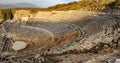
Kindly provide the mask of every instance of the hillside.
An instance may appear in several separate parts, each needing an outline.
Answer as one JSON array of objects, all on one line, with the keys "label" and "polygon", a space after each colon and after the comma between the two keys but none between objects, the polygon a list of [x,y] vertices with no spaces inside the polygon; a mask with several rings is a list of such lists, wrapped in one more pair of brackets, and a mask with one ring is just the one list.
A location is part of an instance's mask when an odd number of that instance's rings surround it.
[{"label": "hillside", "polygon": [[[21,3],[11,4],[8,5],[12,6],[16,6],[16,8],[11,8],[14,10],[23,10],[23,9],[26,10],[35,11],[33,12],[38,11],[54,11],[52,10],[56,11],[55,10],[59,11],[64,10],[62,11],[69,10],[78,10],[83,9],[96,8],[105,8],[110,4],[116,1],[114,0],[104,0],[106,1],[102,0],[99,2],[90,1],[86,1],[72,2],[64,4],[60,4],[46,8],[36,8],[38,7],[34,5],[29,3]],[[2,4],[1,5],[2,7]],[[26,8],[24,8],[24,7],[25,7]],[[23,7],[23,8],[22,8],[22,7]]]},{"label": "hillside", "polygon": [[22,3],[9,4],[4,4],[0,3],[0,7],[1,9],[10,8],[39,8],[39,7],[31,3],[22,2]]},{"label": "hillside", "polygon": [[[14,14],[16,11],[22,10],[25,10],[30,11],[30,14],[37,14],[39,10],[40,11],[63,11],[76,10],[80,10],[85,11],[83,10],[94,11],[101,11],[106,9],[110,9],[111,8],[111,4],[112,6],[115,1],[116,0],[104,0],[106,1],[102,0],[99,2],[90,1],[86,1],[72,2],[64,4],[59,4],[55,6],[53,6],[46,8],[36,8],[38,7],[32,4],[26,3],[20,3],[9,5],[7,6],[11,7],[11,8]],[[5,8],[4,8],[4,9],[8,10]],[[2,10],[1,8],[0,12]],[[3,5],[2,3],[1,6]],[[16,8],[13,8],[14,7]]]},{"label": "hillside", "polygon": [[0,3],[0,8],[6,8],[11,7],[11,6],[3,4]]},{"label": "hillside", "polygon": [[55,6],[52,6],[46,9],[47,10],[77,10],[81,9],[94,8],[99,8],[97,7],[103,8],[107,6],[107,5],[113,3],[111,2],[116,2],[113,0],[102,0],[99,2],[90,1],[86,0],[88,1],[83,0],[83,1],[76,2],[72,2],[65,4],[59,4]]}]

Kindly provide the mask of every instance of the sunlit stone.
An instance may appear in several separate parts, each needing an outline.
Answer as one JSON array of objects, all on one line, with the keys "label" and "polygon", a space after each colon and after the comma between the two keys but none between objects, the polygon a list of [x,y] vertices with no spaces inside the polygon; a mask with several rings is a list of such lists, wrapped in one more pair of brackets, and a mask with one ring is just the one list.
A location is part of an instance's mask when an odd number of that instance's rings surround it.
[{"label": "sunlit stone", "polygon": [[14,42],[12,48],[16,51],[22,50],[23,49],[27,47],[27,43],[26,43],[23,41],[15,41],[15,44]]}]

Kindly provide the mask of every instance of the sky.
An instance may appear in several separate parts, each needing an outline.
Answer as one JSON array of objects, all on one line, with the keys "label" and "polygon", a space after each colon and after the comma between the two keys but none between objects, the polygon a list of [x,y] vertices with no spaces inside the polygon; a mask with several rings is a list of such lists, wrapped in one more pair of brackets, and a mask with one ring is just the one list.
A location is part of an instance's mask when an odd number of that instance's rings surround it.
[{"label": "sky", "polygon": [[26,2],[31,3],[41,7],[45,7],[52,6],[58,4],[66,3],[74,1],[80,1],[78,0],[0,0],[0,3],[7,4],[12,4]]}]

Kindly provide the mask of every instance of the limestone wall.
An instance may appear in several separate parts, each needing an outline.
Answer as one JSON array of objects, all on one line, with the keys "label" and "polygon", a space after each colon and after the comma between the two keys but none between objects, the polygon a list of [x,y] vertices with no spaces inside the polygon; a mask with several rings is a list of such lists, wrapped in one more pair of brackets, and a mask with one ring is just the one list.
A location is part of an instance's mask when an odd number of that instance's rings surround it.
[{"label": "limestone wall", "polygon": [[16,21],[22,20],[23,17],[28,17],[28,21],[54,21],[54,22],[58,21],[56,22],[61,21],[67,21],[80,20],[80,18],[82,18],[92,13],[93,12],[89,13],[88,10],[86,14],[86,11],[80,11],[78,10],[74,11],[76,10],[72,11],[74,10],[68,11],[52,11],[50,12],[40,11],[36,14],[33,16],[34,15],[30,14],[30,11],[24,10],[20,10],[16,12],[14,16],[15,16],[14,19]]},{"label": "limestone wall", "polygon": [[[94,16],[98,14],[104,14],[104,12],[100,12],[90,11],[85,10],[87,11],[76,10],[64,11],[52,11],[46,12],[48,11],[44,12],[46,11],[38,11],[38,13],[34,14],[34,15],[29,12],[31,11],[22,10],[20,10],[16,12],[15,15],[15,20],[18,21],[16,20],[21,20],[23,16],[24,17],[29,17],[25,20],[28,21],[45,21],[58,22],[71,21],[75,21],[80,20],[88,16]],[[117,9],[113,10],[113,13],[119,13],[120,11],[120,10],[115,10]],[[111,11],[106,11],[106,13],[110,13],[112,11],[110,10]]]},{"label": "limestone wall", "polygon": [[18,10],[20,11],[16,11],[14,15],[14,19],[15,21],[22,20],[22,17],[29,17],[31,15],[30,12],[31,11],[23,10]]}]

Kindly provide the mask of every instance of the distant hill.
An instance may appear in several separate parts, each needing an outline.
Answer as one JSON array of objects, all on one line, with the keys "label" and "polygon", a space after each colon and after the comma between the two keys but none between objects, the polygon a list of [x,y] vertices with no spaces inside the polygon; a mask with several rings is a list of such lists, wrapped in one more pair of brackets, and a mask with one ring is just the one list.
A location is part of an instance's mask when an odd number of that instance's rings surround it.
[{"label": "distant hill", "polygon": [[12,7],[16,7],[14,6],[5,4],[1,4],[0,2],[0,8],[5,8]]},{"label": "distant hill", "polygon": [[22,2],[24,3],[22,3],[10,4],[1,4],[0,2],[0,8],[38,8],[40,7],[35,5],[31,3]]},{"label": "distant hill", "polygon": [[19,7],[23,8],[21,7],[28,7],[35,8],[39,7],[31,3],[27,3],[23,2],[25,3],[21,3],[11,4],[14,6]]},{"label": "distant hill", "polygon": [[33,4],[24,2],[23,3],[9,4],[1,4],[0,2],[0,10],[2,8],[6,8],[6,7],[10,8],[14,8],[11,10],[14,10],[14,12],[18,10],[28,10],[32,13],[37,13],[39,11],[61,11],[76,10],[85,10],[83,9],[87,10],[85,9],[89,10],[93,9],[91,10],[97,10],[95,9],[99,10],[104,9],[108,9],[109,7],[108,8],[109,4],[110,4],[114,2],[114,0],[100,0],[100,2],[95,2],[91,0],[90,1],[86,0],[82,0],[77,2],[75,2],[77,1],[63,4],[60,4],[46,8],[39,7]]}]

